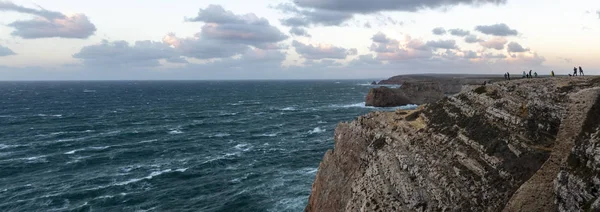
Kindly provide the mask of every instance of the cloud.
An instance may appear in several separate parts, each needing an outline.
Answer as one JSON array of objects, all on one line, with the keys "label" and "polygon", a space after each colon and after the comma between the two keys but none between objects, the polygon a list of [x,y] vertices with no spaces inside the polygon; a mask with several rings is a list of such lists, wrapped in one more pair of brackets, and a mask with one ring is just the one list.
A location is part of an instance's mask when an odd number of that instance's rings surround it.
[{"label": "cloud", "polygon": [[515,42],[510,42],[507,46],[508,53],[509,52],[526,52],[530,50],[529,48],[525,48],[523,47],[519,44]]},{"label": "cloud", "polygon": [[304,44],[294,40],[292,44],[298,54],[307,59],[311,59],[316,60],[328,58],[331,59],[344,59],[348,56],[357,54],[357,49],[348,49],[340,47],[329,45],[318,45]]},{"label": "cloud", "polygon": [[442,35],[446,34],[446,30],[442,27],[436,27],[438,28],[434,28],[432,31],[433,34],[438,35]]},{"label": "cloud", "polygon": [[185,58],[178,56],[180,57],[175,57],[167,58],[166,61],[172,63],[189,63]]},{"label": "cloud", "polygon": [[389,38],[384,33],[378,32],[371,38],[373,42],[369,49],[376,53],[375,59],[382,61],[391,61],[395,62],[409,60],[424,58],[429,58],[432,56],[432,52],[431,47],[427,45],[421,40],[413,39],[409,36],[406,36],[404,41],[402,42],[399,40]]},{"label": "cloud", "polygon": [[485,41],[479,41],[480,45],[486,48],[500,50],[504,49],[504,45],[508,42],[505,38],[501,37],[495,37],[495,38]]},{"label": "cloud", "polygon": [[507,58],[507,56],[503,54],[501,54],[487,53],[483,55],[483,57],[491,59],[503,59]]},{"label": "cloud", "polygon": [[476,26],[476,30],[482,33],[489,35],[501,36],[505,36],[518,35],[518,31],[513,29],[510,29],[506,24],[502,23],[501,24],[489,25],[484,25]]},{"label": "cloud", "polygon": [[81,59],[86,66],[115,67],[130,67],[134,68],[143,67],[155,67],[160,65],[159,60],[172,58],[177,56],[176,52],[167,44],[159,42],[147,41],[138,41],[133,45],[129,45],[129,43],[125,41],[117,41],[111,42],[104,40],[99,44],[83,47],[79,52],[73,55],[73,58]]},{"label": "cloud", "polygon": [[176,35],[171,33],[167,35],[163,38],[163,42],[168,44],[174,47],[176,51],[183,56],[201,59],[226,58],[241,54],[247,51],[250,47],[245,44],[224,41],[216,39],[206,39],[197,34],[193,37],[181,38],[177,37]]},{"label": "cloud", "polygon": [[265,48],[270,45],[287,39],[288,37],[277,28],[271,25],[267,19],[258,17],[254,14],[237,15],[230,11],[227,11],[222,7],[218,5],[210,5],[205,9],[200,9],[196,17],[192,18],[188,18],[185,20],[192,22],[204,22],[205,24],[197,37],[235,43],[251,45],[260,48]]},{"label": "cloud", "polygon": [[457,49],[456,42],[455,40],[439,40],[437,41],[429,41],[425,44],[428,46],[432,48],[441,49]]},{"label": "cloud", "polygon": [[364,14],[374,13],[384,11],[403,11],[414,12],[419,10],[428,8],[432,9],[451,6],[460,5],[502,4],[506,3],[506,0],[410,0],[404,1],[382,0],[373,0],[369,1],[359,0],[294,0],[295,4],[300,7],[332,11],[339,11]]},{"label": "cloud", "polygon": [[449,31],[451,35],[463,37],[469,35],[470,33],[470,31],[461,29],[450,29]]},{"label": "cloud", "polygon": [[49,38],[53,37],[68,38],[73,38],[84,39],[89,37],[95,33],[96,29],[95,25],[91,23],[87,16],[81,13],[70,15],[66,15],[59,12],[51,11],[42,8],[38,10],[20,6],[10,2],[0,2],[0,11],[16,12],[20,13],[33,15],[37,17],[31,20],[17,21],[8,24],[6,25],[15,29],[11,34],[26,39]]},{"label": "cloud", "polygon": [[288,3],[283,3],[276,6],[275,8],[280,10],[287,14],[291,15],[292,17],[285,18],[280,20],[282,25],[293,27],[306,27],[314,25],[329,26],[337,26],[352,18],[353,18],[353,14],[345,12],[334,11],[330,10],[312,9],[302,9]]},{"label": "cloud", "polygon": [[465,39],[465,42],[469,43],[473,43],[482,42],[483,40],[478,38],[477,36],[473,35],[466,35],[464,41]]},{"label": "cloud", "polygon": [[600,10],[599,10],[596,12],[600,20]]},{"label": "cloud", "polygon": [[289,34],[300,36],[311,37],[311,36],[307,31],[306,29],[298,27],[292,27],[289,32],[291,33]]},{"label": "cloud", "polygon": [[573,59],[571,58],[561,57],[557,57],[558,59],[566,63],[573,63]]},{"label": "cloud", "polygon": [[466,59],[474,59],[479,58],[481,57],[477,54],[478,53],[470,50],[467,51],[463,52],[465,60]]},{"label": "cloud", "polygon": [[12,50],[7,47],[1,46],[0,44],[0,57],[5,56],[15,55],[16,53],[12,51]]}]

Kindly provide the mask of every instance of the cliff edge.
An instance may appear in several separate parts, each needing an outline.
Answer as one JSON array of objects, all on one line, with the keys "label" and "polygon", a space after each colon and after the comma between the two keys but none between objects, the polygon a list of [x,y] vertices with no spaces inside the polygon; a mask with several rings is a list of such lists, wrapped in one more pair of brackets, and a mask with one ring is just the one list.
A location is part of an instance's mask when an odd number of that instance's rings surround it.
[{"label": "cliff edge", "polygon": [[516,80],[499,82],[482,86],[465,86],[460,93],[410,111],[372,112],[349,123],[340,123],[336,129],[334,149],[326,152],[318,170],[305,211],[523,211],[539,210],[548,211],[599,210],[600,206],[600,141],[600,98],[600,79],[591,77]]}]

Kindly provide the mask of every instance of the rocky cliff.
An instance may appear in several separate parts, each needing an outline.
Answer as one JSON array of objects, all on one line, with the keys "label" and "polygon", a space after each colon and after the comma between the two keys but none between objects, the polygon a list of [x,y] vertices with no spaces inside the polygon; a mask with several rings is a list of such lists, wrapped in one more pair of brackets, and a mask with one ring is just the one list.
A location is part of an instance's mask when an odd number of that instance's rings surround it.
[{"label": "rocky cliff", "polygon": [[[445,95],[446,92],[451,90],[444,90],[444,87],[449,85],[443,85],[436,81],[409,81],[411,82],[406,82],[399,88],[390,88],[386,87],[372,88],[367,95],[365,102],[366,106],[387,107],[392,107],[410,104],[423,104],[435,102],[441,100]],[[456,93],[461,90],[459,88]],[[462,85],[456,84],[460,87]]]},{"label": "rocky cliff", "polygon": [[362,116],[352,122],[339,124],[335,132],[335,148],[326,152],[316,176],[306,211],[536,211],[555,211],[600,210],[600,141],[600,103],[599,96],[600,80],[584,77],[515,80],[490,84],[483,86],[465,86],[461,93],[411,111],[375,112]]}]

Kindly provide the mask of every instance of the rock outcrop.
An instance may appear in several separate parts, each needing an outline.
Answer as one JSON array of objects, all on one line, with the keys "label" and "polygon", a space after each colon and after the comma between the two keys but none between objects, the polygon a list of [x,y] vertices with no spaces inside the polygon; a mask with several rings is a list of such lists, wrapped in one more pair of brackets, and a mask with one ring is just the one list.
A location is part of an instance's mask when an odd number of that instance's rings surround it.
[{"label": "rock outcrop", "polygon": [[334,149],[326,152],[316,176],[306,211],[532,211],[571,211],[600,209],[600,102],[599,98],[600,80],[588,77],[575,78],[556,78],[517,80],[495,83],[484,86],[465,86],[462,92],[411,111],[372,112],[349,123],[340,123],[336,129]]},{"label": "rock outcrop", "polygon": [[438,75],[429,76],[427,75],[410,75],[406,76],[396,76],[389,79],[380,81],[378,84],[398,84],[402,87],[395,89],[372,88],[366,98],[366,106],[387,107],[403,106],[407,99],[410,104],[423,104],[435,102],[440,100],[447,95],[459,93],[464,85],[480,85],[489,80],[488,78],[472,78],[452,76]]},{"label": "rock outcrop", "polygon": [[412,104],[411,100],[408,99],[403,91],[382,86],[378,88],[372,88],[369,92],[366,97],[365,104],[366,106],[387,107],[392,107],[410,104]]}]

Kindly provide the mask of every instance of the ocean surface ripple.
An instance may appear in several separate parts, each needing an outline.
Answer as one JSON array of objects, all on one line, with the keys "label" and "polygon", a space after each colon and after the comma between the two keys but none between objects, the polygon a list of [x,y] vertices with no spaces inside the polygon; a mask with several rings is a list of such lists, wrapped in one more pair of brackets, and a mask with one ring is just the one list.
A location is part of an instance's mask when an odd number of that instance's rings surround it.
[{"label": "ocean surface ripple", "polygon": [[338,122],[351,120],[376,108],[364,107],[364,97],[371,86],[365,85],[365,81],[146,81],[124,82],[0,82],[0,186],[0,211],[283,211],[302,211],[306,203],[317,168],[325,151],[333,146],[333,131]]}]

